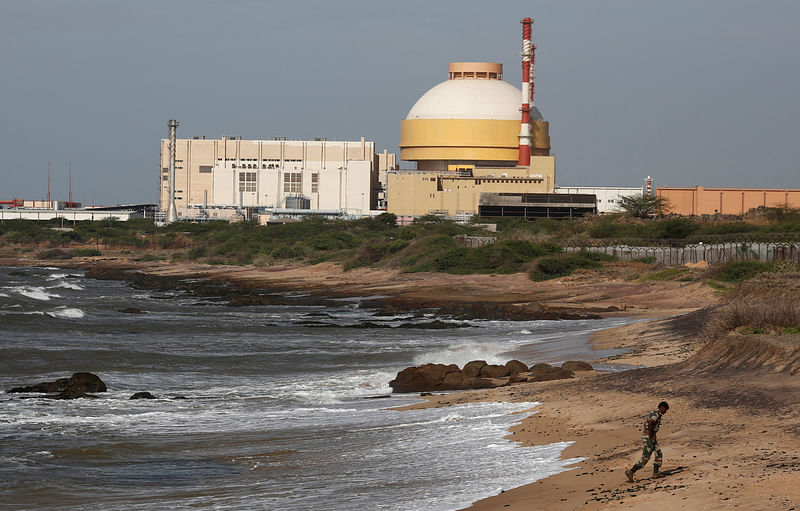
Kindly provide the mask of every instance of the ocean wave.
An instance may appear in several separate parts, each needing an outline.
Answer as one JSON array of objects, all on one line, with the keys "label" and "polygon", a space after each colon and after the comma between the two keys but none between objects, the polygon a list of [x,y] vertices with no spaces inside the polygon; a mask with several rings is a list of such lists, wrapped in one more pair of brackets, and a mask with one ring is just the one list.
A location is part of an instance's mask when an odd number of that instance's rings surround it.
[{"label": "ocean wave", "polygon": [[76,290],[86,290],[83,286],[69,282],[65,281],[60,281],[53,285],[48,287],[47,289],[51,289],[62,288]]},{"label": "ocean wave", "polygon": [[36,286],[17,286],[15,287],[5,288],[20,295],[33,299],[43,301],[48,301],[52,298],[59,298],[60,295],[53,293],[49,293],[44,287]]},{"label": "ocean wave", "polygon": [[46,313],[53,318],[64,319],[79,319],[85,317],[85,312],[78,308],[60,307],[52,311]]},{"label": "ocean wave", "polygon": [[451,364],[455,364],[462,368],[467,362],[475,360],[484,360],[490,364],[505,364],[509,359],[504,359],[499,355],[508,350],[509,345],[504,345],[500,343],[469,343],[446,347],[445,349],[424,353],[419,355],[414,358],[414,365],[421,365],[429,363]]}]

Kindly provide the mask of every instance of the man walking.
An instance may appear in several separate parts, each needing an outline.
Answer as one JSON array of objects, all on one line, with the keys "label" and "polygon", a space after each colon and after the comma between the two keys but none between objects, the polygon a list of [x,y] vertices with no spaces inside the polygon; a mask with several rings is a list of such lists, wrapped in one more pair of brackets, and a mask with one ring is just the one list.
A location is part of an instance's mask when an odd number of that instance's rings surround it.
[{"label": "man walking", "polygon": [[655,457],[653,465],[653,478],[660,477],[659,470],[662,464],[662,453],[658,444],[657,435],[660,425],[662,416],[667,413],[669,406],[666,401],[662,401],[655,410],[648,415],[644,424],[642,437],[643,445],[642,457],[630,469],[626,470],[625,474],[629,482],[634,482],[633,474],[637,471],[645,466],[655,451]]}]

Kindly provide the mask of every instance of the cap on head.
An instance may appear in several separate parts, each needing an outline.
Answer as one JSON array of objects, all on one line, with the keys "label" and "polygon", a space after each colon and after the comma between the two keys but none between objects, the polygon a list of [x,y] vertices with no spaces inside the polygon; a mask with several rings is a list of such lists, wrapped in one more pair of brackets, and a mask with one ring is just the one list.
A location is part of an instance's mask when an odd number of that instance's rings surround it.
[{"label": "cap on head", "polygon": [[659,403],[658,408],[662,408],[662,407],[667,410],[669,409],[669,406],[667,402],[665,401],[663,401]]}]

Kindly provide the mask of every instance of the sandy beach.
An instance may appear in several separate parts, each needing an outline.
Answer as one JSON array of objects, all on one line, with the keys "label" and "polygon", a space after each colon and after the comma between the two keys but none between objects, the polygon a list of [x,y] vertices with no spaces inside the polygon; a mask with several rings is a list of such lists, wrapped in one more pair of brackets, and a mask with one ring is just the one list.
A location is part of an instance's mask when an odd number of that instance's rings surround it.
[{"label": "sandy beach", "polygon": [[[369,296],[385,307],[409,309],[437,308],[450,312],[539,317],[570,315],[637,317],[643,321],[597,333],[591,341],[598,348],[624,348],[626,353],[601,362],[638,367],[616,373],[578,372],[575,379],[519,384],[494,389],[429,396],[427,402],[415,406],[447,406],[459,403],[494,400],[541,403],[512,428],[507,437],[523,446],[572,440],[562,457],[584,459],[564,472],[519,488],[509,488],[468,508],[476,510],[515,509],[639,509],[651,506],[668,509],[800,509],[800,455],[796,448],[800,432],[800,414],[795,402],[800,392],[797,336],[762,336],[739,343],[741,335],[730,336],[735,349],[708,346],[702,332],[721,297],[701,279],[686,282],[641,280],[635,277],[642,268],[625,265],[541,283],[531,282],[525,274],[456,276],[439,274],[412,274],[366,269],[344,272],[331,262],[313,266],[271,267],[230,267],[189,264],[139,263],[113,258],[57,262],[66,267],[80,267],[101,278],[155,279],[227,282],[241,289],[300,292],[320,296]],[[659,441],[664,452],[664,469],[674,474],[652,480],[650,464],[636,474],[636,483],[627,483],[624,473],[641,454],[640,431],[645,417],[663,399],[672,405],[662,424]],[[4,259],[0,264],[41,265],[41,261]]]}]

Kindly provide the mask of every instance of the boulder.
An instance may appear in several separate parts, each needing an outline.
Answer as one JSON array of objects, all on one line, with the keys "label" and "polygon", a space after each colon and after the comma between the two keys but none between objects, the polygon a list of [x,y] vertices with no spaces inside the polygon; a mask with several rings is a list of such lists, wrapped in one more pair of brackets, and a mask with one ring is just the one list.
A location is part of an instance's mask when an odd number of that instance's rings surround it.
[{"label": "boulder", "polygon": [[525,373],[529,371],[529,369],[527,365],[518,360],[510,360],[505,365],[509,370],[509,375],[515,375],[521,373]]},{"label": "boulder", "polygon": [[533,364],[529,369],[529,372],[534,373],[549,370],[553,367],[549,364],[543,363]]},{"label": "boulder", "polygon": [[509,368],[503,365],[489,365],[487,364],[481,368],[479,376],[485,378],[503,378],[509,376]]},{"label": "boulder", "polygon": [[133,400],[136,399],[156,399],[156,397],[149,392],[145,391],[141,391],[143,392],[138,392],[133,394],[129,399]]},{"label": "boulder", "polygon": [[83,372],[73,374],[70,378],[63,378],[50,382],[43,382],[29,386],[12,388],[6,392],[11,393],[41,393],[58,394],[44,397],[56,399],[71,399],[83,397],[96,397],[89,394],[95,392],[106,392],[107,388],[104,382],[95,374]]},{"label": "boulder", "polygon": [[491,382],[485,379],[466,376],[462,371],[456,372],[448,373],[444,379],[440,387],[441,390],[463,390],[495,387],[495,385]]},{"label": "boulder", "polygon": [[581,361],[566,361],[560,366],[564,369],[575,372],[582,371],[592,371],[593,367],[589,364],[585,362]]},{"label": "boulder", "polygon": [[464,374],[470,377],[478,377],[482,368],[487,365],[487,362],[483,360],[475,360],[467,363],[464,367],[462,371]]},{"label": "boulder", "polygon": [[558,367],[550,366],[547,364],[538,364],[531,369],[529,378],[526,380],[530,382],[545,381],[572,378],[574,377],[574,372]]},{"label": "boulder", "polygon": [[519,374],[514,374],[509,377],[507,384],[509,385],[517,383],[520,383],[528,381],[528,378]]},{"label": "boulder", "polygon": [[389,384],[392,388],[394,393],[419,392],[437,390],[443,390],[440,386],[448,373],[460,372],[460,369],[454,364],[447,365],[441,364],[425,364],[421,366],[415,366],[409,367],[399,372],[394,380],[390,381]]}]

